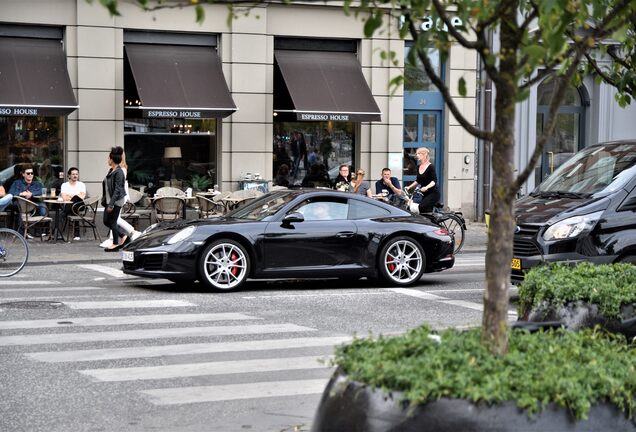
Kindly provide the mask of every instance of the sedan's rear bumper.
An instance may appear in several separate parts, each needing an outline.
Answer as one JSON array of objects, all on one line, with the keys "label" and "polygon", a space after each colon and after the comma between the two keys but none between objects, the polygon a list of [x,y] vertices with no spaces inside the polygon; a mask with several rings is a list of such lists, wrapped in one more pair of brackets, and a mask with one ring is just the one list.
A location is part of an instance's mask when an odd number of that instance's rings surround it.
[{"label": "sedan's rear bumper", "polygon": [[429,264],[426,271],[429,272],[436,272],[441,271],[452,268],[454,265],[455,259],[455,255],[450,254],[441,258],[437,261],[430,263]]}]

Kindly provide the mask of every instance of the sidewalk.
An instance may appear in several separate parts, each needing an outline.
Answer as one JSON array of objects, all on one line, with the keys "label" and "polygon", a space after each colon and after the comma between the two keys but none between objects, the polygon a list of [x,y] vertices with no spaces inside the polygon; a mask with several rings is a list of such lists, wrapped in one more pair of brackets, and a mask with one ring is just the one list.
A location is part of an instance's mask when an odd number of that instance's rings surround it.
[{"label": "sidewalk", "polygon": [[[60,240],[56,243],[37,239],[29,240],[29,258],[28,265],[62,264],[66,263],[79,264],[103,263],[108,262],[121,262],[121,252],[109,253],[100,248],[98,240],[93,240],[92,232],[88,231],[81,240],[70,243],[66,243]],[[461,253],[486,253],[487,230],[484,223],[467,221],[466,239]],[[107,231],[100,226],[100,234],[104,240]]]}]

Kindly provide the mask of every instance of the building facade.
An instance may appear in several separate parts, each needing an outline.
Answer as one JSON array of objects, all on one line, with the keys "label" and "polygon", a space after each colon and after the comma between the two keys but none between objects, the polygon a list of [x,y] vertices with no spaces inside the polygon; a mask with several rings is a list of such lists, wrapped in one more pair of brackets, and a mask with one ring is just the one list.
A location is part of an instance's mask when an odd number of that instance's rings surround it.
[{"label": "building facade", "polygon": [[[304,180],[334,178],[341,163],[365,170],[370,184],[381,178],[381,169],[388,166],[401,181],[413,181],[414,150],[421,145],[431,148],[445,204],[473,218],[476,207],[476,143],[446,111],[440,96],[423,77],[403,66],[408,43],[399,39],[396,28],[387,28],[371,39],[362,37],[362,22],[344,14],[338,2],[289,6],[266,3],[228,24],[225,5],[205,5],[205,22],[196,25],[194,9],[163,9],[147,13],[126,2],[120,2],[121,17],[111,17],[103,7],[80,0],[5,0],[0,11],[0,48],[5,55],[0,68],[21,70],[14,76],[0,73],[0,89],[15,89],[10,97],[0,90],[0,181],[12,175],[15,165],[31,161],[47,187],[59,183],[68,167],[77,166],[91,194],[100,194],[109,149],[116,144],[126,149],[130,186],[149,192],[162,185],[237,190],[248,179],[277,184],[302,184]],[[477,60],[473,54],[455,47],[446,63],[438,65],[466,118],[476,119]],[[405,73],[406,85],[392,90],[387,86],[392,77]],[[463,76],[469,86],[466,96],[458,95],[456,81]],[[398,64],[383,59],[380,52],[395,51]]]}]

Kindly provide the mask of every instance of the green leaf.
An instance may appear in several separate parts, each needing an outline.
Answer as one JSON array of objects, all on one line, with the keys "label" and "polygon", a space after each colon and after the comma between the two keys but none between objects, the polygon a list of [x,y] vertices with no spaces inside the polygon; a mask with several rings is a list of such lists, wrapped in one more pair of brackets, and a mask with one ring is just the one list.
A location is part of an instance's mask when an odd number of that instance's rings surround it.
[{"label": "green leaf", "polygon": [[458,90],[459,94],[463,97],[465,97],[467,93],[466,81],[465,80],[463,77],[460,77],[459,81],[458,79]]},{"label": "green leaf", "polygon": [[196,10],[196,23],[201,24],[204,22],[205,18],[205,13],[204,8],[200,5],[196,5],[195,12]]},{"label": "green leaf", "polygon": [[373,14],[369,15],[364,25],[364,33],[365,37],[372,37],[376,31],[382,26],[383,20],[383,14],[381,11],[377,11]]},{"label": "green leaf", "polygon": [[543,59],[546,53],[546,49],[540,45],[534,44],[525,47],[522,49],[530,58],[530,62],[536,63]]}]

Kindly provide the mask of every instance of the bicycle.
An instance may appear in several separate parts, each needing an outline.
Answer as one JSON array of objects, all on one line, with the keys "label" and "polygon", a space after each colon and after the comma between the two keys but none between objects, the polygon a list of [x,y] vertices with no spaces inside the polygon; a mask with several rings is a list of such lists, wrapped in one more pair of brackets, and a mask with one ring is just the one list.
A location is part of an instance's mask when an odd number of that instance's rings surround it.
[{"label": "bicycle", "polygon": [[0,228],[0,277],[10,277],[22,270],[28,259],[29,252],[27,243],[24,237],[14,230],[6,228]]},{"label": "bicycle", "polygon": [[401,190],[404,197],[402,201],[402,207],[414,213],[428,217],[443,227],[454,236],[454,254],[459,253],[464,245],[465,239],[466,224],[462,212],[444,211],[442,203],[437,203],[434,207],[432,213],[420,213],[418,206],[414,199],[418,194],[422,194],[418,187],[415,191],[411,192],[405,189]]}]

